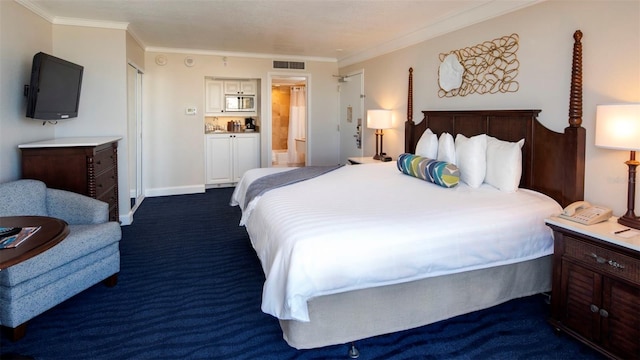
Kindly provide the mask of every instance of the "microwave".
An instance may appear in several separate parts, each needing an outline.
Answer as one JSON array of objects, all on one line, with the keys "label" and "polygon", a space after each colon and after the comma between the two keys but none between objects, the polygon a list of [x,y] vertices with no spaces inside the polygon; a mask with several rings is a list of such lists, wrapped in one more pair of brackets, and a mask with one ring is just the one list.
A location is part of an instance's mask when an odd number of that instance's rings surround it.
[{"label": "microwave", "polygon": [[256,112],[256,107],[255,96],[251,95],[225,95],[225,112]]}]

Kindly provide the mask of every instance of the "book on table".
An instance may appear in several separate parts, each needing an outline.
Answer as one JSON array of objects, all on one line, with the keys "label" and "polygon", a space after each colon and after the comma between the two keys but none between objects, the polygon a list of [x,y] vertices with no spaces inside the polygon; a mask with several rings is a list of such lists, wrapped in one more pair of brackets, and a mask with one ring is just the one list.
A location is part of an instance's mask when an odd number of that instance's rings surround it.
[{"label": "book on table", "polygon": [[7,249],[14,248],[18,246],[30,237],[35,233],[42,227],[39,226],[32,227],[12,228],[0,227],[0,234],[5,234],[0,236],[0,249]]}]

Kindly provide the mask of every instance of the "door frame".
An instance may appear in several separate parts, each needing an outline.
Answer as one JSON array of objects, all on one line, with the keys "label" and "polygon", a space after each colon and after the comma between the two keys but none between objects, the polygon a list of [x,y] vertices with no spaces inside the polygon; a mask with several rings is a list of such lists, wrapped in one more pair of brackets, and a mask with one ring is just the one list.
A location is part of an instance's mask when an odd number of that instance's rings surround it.
[{"label": "door frame", "polygon": [[261,163],[261,167],[271,167],[272,131],[272,95],[271,91],[273,83],[273,79],[288,78],[305,78],[306,96],[306,114],[305,118],[306,124],[306,147],[305,166],[311,165],[311,161],[312,155],[310,151],[311,147],[312,131],[310,124],[311,104],[311,73],[289,72],[268,72],[267,77],[265,94],[266,103],[262,107],[266,113],[261,118],[261,130],[260,128],[262,148]]},{"label": "door frame", "polygon": [[[348,73],[339,77],[342,79],[348,78],[356,75],[360,75],[360,97],[359,101],[360,105],[360,114],[353,114],[354,119],[362,118],[362,123],[360,132],[361,142],[361,146],[360,157],[365,153],[365,148],[366,140],[365,142],[367,128],[366,124],[365,99],[366,99],[364,82],[365,76],[365,70],[362,68]],[[340,116],[338,124],[339,132],[339,144],[340,148],[339,155],[339,160],[341,164],[344,160],[346,163],[346,158],[343,159],[342,139],[343,131],[342,123],[343,119],[341,117],[343,104],[342,97],[342,92],[340,92],[339,107],[339,116]]]},{"label": "door frame", "polygon": [[[129,89],[136,92],[131,96],[127,94],[127,101],[135,100],[134,119],[128,118],[127,122],[128,126],[127,160],[128,166],[129,178],[127,182],[128,186],[128,198],[129,202],[133,194],[134,200],[133,206],[130,205],[129,219],[133,222],[133,215],[144,199],[143,162],[142,128],[143,124],[143,93],[144,89],[143,80],[144,71],[135,63],[128,61],[127,66],[132,68],[136,73],[133,81],[134,89]],[[135,156],[135,169],[130,169],[130,163],[132,156]],[[132,175],[129,172],[135,173],[135,184],[130,183]],[[134,189],[135,193],[132,194],[132,185],[134,185]],[[133,127],[133,132],[130,131]],[[129,77],[129,70],[127,74]]]}]

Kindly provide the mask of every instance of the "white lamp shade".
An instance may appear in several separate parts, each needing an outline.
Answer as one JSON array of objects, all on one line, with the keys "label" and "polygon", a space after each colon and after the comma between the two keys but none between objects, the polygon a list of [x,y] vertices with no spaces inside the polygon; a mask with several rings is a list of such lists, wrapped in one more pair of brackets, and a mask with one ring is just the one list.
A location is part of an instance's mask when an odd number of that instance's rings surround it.
[{"label": "white lamp shade", "polygon": [[367,110],[367,127],[374,129],[388,129],[392,128],[392,112],[389,110]]},{"label": "white lamp shade", "polygon": [[596,117],[595,146],[612,149],[629,150],[631,151],[640,150],[640,104],[618,104],[614,105],[597,105]]}]

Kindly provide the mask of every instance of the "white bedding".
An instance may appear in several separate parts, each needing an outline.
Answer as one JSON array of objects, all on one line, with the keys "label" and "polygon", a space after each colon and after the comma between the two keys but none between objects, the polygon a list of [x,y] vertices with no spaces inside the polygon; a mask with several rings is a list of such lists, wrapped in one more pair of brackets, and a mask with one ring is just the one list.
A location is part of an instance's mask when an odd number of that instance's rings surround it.
[{"label": "white bedding", "polygon": [[[253,245],[260,259],[266,278],[263,290],[262,311],[278,318],[308,321],[307,300],[318,296],[513,263],[550,255],[553,250],[552,232],[544,223],[544,218],[561,211],[560,205],[546,195],[522,189],[514,193],[505,193],[485,184],[475,190],[462,183],[453,188],[445,188],[399,173],[394,162],[380,164],[367,164],[343,167],[322,176],[270,191],[255,199],[252,212],[243,218]],[[282,168],[263,168],[248,171],[235,189],[231,205],[244,205],[244,193],[252,180],[269,173],[287,170]]]}]

